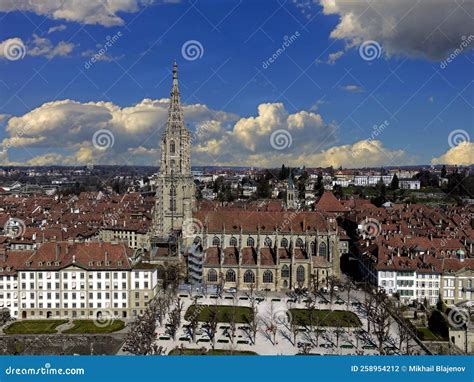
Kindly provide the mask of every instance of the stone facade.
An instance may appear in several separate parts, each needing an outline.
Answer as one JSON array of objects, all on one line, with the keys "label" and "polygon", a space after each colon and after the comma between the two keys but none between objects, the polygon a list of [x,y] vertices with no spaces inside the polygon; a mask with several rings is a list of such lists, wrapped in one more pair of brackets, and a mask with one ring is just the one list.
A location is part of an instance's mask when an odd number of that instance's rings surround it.
[{"label": "stone facade", "polygon": [[173,84],[170,96],[170,102],[168,119],[166,129],[161,138],[161,157],[160,172],[156,181],[156,200],[153,223],[153,236],[164,237],[168,235],[173,231],[180,230],[184,222],[192,220],[192,209],[195,190],[193,177],[191,173],[190,147],[191,143],[190,132],[185,128],[183,114],[180,103],[180,96],[178,84],[177,67],[175,62],[173,69]]}]

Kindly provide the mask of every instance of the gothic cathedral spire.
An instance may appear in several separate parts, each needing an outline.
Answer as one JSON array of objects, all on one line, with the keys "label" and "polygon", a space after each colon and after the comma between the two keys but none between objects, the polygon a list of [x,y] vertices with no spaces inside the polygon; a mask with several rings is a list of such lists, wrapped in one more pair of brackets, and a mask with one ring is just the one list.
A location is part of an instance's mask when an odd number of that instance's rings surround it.
[{"label": "gothic cathedral spire", "polygon": [[183,112],[181,106],[178,82],[178,66],[174,61],[173,70],[173,77],[167,123],[161,138],[161,155],[160,170],[157,182],[155,209],[153,219],[153,235],[163,237],[182,229],[184,222],[192,219],[192,208],[194,196],[194,183],[191,171],[191,162],[190,158],[191,140],[190,132],[185,126]]}]

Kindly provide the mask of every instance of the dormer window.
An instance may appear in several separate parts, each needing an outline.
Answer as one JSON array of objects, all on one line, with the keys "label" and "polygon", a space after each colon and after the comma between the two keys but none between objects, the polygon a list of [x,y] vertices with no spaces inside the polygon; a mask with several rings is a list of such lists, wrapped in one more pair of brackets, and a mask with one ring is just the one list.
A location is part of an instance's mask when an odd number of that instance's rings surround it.
[{"label": "dormer window", "polygon": [[93,261],[90,261],[89,264],[89,266],[93,266]]},{"label": "dormer window", "polygon": [[47,266],[51,266],[51,262],[48,261],[47,264]]},{"label": "dormer window", "polygon": [[120,259],[117,264],[120,266],[122,265],[122,261]]},{"label": "dormer window", "polygon": [[43,262],[41,261],[39,261],[38,264],[38,266],[43,266]]},{"label": "dormer window", "polygon": [[59,260],[58,262],[57,260],[55,263],[55,266],[59,266],[60,264]]},{"label": "dormer window", "polygon": [[97,261],[97,266],[101,266],[101,261]]},{"label": "dormer window", "polygon": [[108,266],[112,265],[111,264],[111,262],[110,261],[106,261],[105,265]]}]

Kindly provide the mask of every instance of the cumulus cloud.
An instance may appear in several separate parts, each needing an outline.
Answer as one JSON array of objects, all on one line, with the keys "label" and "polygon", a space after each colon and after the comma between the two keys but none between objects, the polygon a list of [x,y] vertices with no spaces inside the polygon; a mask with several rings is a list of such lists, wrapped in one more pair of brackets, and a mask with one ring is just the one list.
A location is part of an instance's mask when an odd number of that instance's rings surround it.
[{"label": "cumulus cloud", "polygon": [[446,153],[438,157],[433,158],[431,162],[433,164],[438,164],[461,165],[469,165],[474,164],[474,143],[465,141],[458,145],[449,149]]},{"label": "cumulus cloud", "polygon": [[68,57],[75,47],[75,44],[63,41],[59,41],[55,46],[49,39],[40,37],[33,33],[33,40],[25,44],[21,38],[11,38],[0,42],[0,58],[14,60],[22,58],[26,55],[35,56],[44,56],[50,59],[58,56],[61,57]]},{"label": "cumulus cloud", "polygon": [[32,43],[27,50],[27,54],[33,56],[44,56],[49,59],[53,58],[57,56],[62,57],[66,57],[71,53],[75,46],[73,43],[62,41],[55,45],[48,39],[40,37],[34,33]]},{"label": "cumulus cloud", "polygon": [[[156,150],[159,146],[160,138],[167,119],[169,99],[145,99],[134,105],[127,107],[120,107],[110,102],[93,102],[83,103],[67,99],[46,103],[21,116],[10,117],[6,124],[7,137],[0,144],[9,150],[22,147],[61,151],[67,150],[68,154],[62,156],[58,163],[84,164],[91,163],[107,163],[114,164],[126,161],[130,164],[137,163],[136,159],[141,159],[141,163],[157,164],[159,157]],[[205,139],[222,133],[222,126],[238,119],[235,115],[210,109],[204,104],[183,105],[186,119],[192,130],[203,124],[216,127],[203,129],[199,133],[200,139]],[[114,146],[107,150],[97,149],[92,143],[94,134],[102,128],[111,132],[114,138]],[[43,163],[56,160],[53,154],[34,159]],[[144,157],[148,157],[145,163]]]},{"label": "cumulus cloud", "polygon": [[374,40],[383,45],[383,50],[387,56],[400,55],[415,57],[422,57],[434,60],[439,60],[444,58],[461,45],[464,38],[473,34],[472,17],[474,13],[474,1],[437,1],[434,5],[432,0],[420,0],[416,2],[404,1],[364,1],[342,0],[319,0],[325,15],[334,14],[339,15],[339,23],[330,34],[332,38],[346,41],[349,47],[357,45],[364,41]]},{"label": "cumulus cloud", "polygon": [[66,25],[62,24],[57,26],[51,27],[49,28],[47,33],[50,34],[55,32],[62,31],[66,29]]},{"label": "cumulus cloud", "polygon": [[327,60],[322,60],[318,59],[316,60],[316,64],[325,64],[334,65],[336,61],[344,55],[344,51],[340,50],[342,51],[337,51],[329,54]]},{"label": "cumulus cloud", "polygon": [[124,20],[117,14],[122,13],[134,13],[139,11],[143,7],[153,3],[153,0],[128,0],[112,1],[108,0],[80,1],[48,0],[35,1],[27,0],[0,0],[0,12],[9,12],[18,10],[23,11],[28,11],[57,20],[64,20],[88,24],[97,24],[109,27],[111,26],[124,25]]},{"label": "cumulus cloud", "polygon": [[[203,104],[182,105],[185,119],[192,136],[192,157],[194,165],[212,165],[278,166],[285,163],[295,166],[376,166],[393,163],[406,163],[409,159],[403,151],[389,150],[379,141],[360,141],[351,145],[333,146],[337,141],[337,126],[333,123],[327,123],[320,114],[303,110],[290,114],[282,103],[266,103],[258,106],[257,115],[241,117],[231,113],[211,109]],[[83,103],[68,99],[46,103],[24,115],[9,117],[6,123],[7,137],[1,143],[5,152],[25,148],[33,152],[44,150],[44,154],[23,160],[23,164],[35,165],[64,164],[72,165],[83,164],[159,164],[159,148],[161,135],[166,124],[169,99],[145,99],[134,105],[123,107],[104,101]],[[94,135],[100,130],[106,130],[113,135],[113,145],[104,150],[94,144]],[[285,147],[275,147],[276,141],[272,141],[274,133],[286,135],[289,139]],[[8,155],[4,154],[0,157],[1,164],[16,164]]]}]

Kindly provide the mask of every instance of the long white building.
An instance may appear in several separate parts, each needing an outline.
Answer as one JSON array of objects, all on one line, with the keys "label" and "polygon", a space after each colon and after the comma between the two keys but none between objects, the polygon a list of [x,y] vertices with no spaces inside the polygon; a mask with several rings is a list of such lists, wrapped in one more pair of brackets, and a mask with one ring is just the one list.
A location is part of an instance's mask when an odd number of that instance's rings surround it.
[{"label": "long white building", "polygon": [[121,243],[106,243],[98,242],[90,243],[50,242],[41,245],[38,249],[22,251],[4,251],[0,255],[0,308],[8,308],[12,317],[25,318],[96,318],[106,314],[119,318],[128,318],[141,314],[158,290],[158,272],[156,268],[146,264],[132,262],[133,250]]}]

